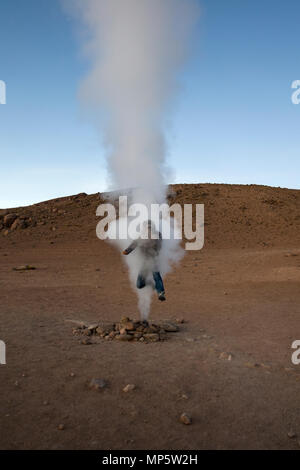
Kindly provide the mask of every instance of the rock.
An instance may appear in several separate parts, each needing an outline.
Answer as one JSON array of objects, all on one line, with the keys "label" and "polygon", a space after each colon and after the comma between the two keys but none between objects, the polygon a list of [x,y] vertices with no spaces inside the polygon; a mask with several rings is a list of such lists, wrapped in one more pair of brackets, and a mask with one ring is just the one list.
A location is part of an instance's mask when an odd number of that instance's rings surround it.
[{"label": "rock", "polygon": [[257,363],[245,362],[247,363],[244,363],[245,366],[249,368],[255,368],[259,366]]},{"label": "rock", "polygon": [[180,398],[186,400],[189,398],[187,394],[183,393]]},{"label": "rock", "polygon": [[160,327],[156,326],[158,325],[153,324],[151,325],[147,328],[148,331],[146,332],[153,333],[158,333],[160,331]]},{"label": "rock", "polygon": [[123,341],[131,341],[133,339],[133,335],[125,334],[117,334],[115,337],[116,340]]},{"label": "rock", "polygon": [[93,324],[89,325],[87,329],[92,333],[95,333],[97,328],[98,328],[98,324]]},{"label": "rock", "polygon": [[134,322],[133,322],[126,317],[122,317],[121,322],[115,325],[115,329],[118,331],[125,331],[123,330],[130,331],[134,331],[135,329],[135,327]]},{"label": "rock", "polygon": [[144,330],[144,326],[142,325],[138,325],[140,326],[136,327],[136,331],[139,332],[143,332]]},{"label": "rock", "polygon": [[77,375],[73,372],[70,372],[69,376],[70,374],[70,378],[71,376],[72,378],[76,376]]},{"label": "rock", "polygon": [[86,336],[90,336],[92,335],[92,331],[87,328],[82,330],[82,334]]},{"label": "rock", "polygon": [[58,426],[58,430],[64,430],[65,429],[65,425],[63,424],[59,424]]},{"label": "rock", "polygon": [[72,333],[74,336],[79,336],[81,333],[81,329],[77,328],[73,328]]},{"label": "rock", "polygon": [[177,323],[181,324],[185,323],[185,320],[182,318],[177,318],[176,321]]},{"label": "rock", "polygon": [[135,328],[134,323],[132,321],[128,321],[128,322],[121,324],[124,326],[122,327],[129,331],[134,330]]},{"label": "rock", "polygon": [[129,322],[130,320],[128,317],[124,316],[121,318],[121,323],[124,323],[122,324]]},{"label": "rock", "polygon": [[95,390],[100,391],[104,389],[105,388],[107,388],[108,384],[104,379],[100,378],[92,378],[89,384],[89,388]]},{"label": "rock", "polygon": [[162,340],[162,341],[167,339],[167,335],[165,331],[164,330],[160,330],[159,335],[160,340]]},{"label": "rock", "polygon": [[135,339],[139,339],[143,336],[142,332],[137,332],[139,331],[135,332],[133,336],[134,336]]},{"label": "rock", "polygon": [[25,220],[17,218],[12,224],[10,228],[11,228],[12,231],[17,229],[19,228],[24,229],[28,226]]},{"label": "rock", "polygon": [[184,413],[182,413],[180,417],[180,422],[186,425],[188,425],[192,424],[192,420],[190,416],[188,414]]},{"label": "rock", "polygon": [[82,339],[80,343],[83,345],[88,345],[92,344],[91,340],[89,338],[86,338]]},{"label": "rock", "polygon": [[226,352],[222,352],[219,356],[220,359],[225,360],[231,361],[232,359],[232,354]]},{"label": "rock", "polygon": [[14,267],[13,270],[18,271],[34,270],[36,269],[36,267],[31,265],[21,265],[23,266]]},{"label": "rock", "polygon": [[94,331],[94,333],[98,335],[103,337],[110,334],[113,330],[114,332],[114,326],[113,324],[109,324],[107,325],[101,325],[97,326],[97,327]]},{"label": "rock", "polygon": [[27,226],[30,225],[33,227],[35,227],[37,224],[36,220],[35,220],[30,217],[27,221],[26,219]]},{"label": "rock", "polygon": [[165,322],[161,322],[159,326],[167,332],[177,332],[179,331],[179,327],[174,323],[167,321],[163,321]]},{"label": "rock", "polygon": [[126,439],[125,442],[125,444],[134,444],[135,443],[134,439]]},{"label": "rock", "polygon": [[105,326],[105,330],[107,333],[108,334],[112,332],[113,331],[115,331],[115,325],[113,323],[109,323],[111,324]]},{"label": "rock", "polygon": [[288,437],[292,439],[297,437],[297,434],[292,430],[290,430],[287,434]]},{"label": "rock", "polygon": [[148,333],[150,334],[145,334],[143,335],[145,340],[151,342],[156,342],[160,340],[160,336],[156,333]]},{"label": "rock", "polygon": [[137,387],[133,384],[128,384],[123,388],[123,392],[127,393],[134,390]]},{"label": "rock", "polygon": [[147,327],[143,328],[144,335],[145,334],[151,334],[152,332],[151,328],[150,327]]},{"label": "rock", "polygon": [[96,334],[100,336],[105,335],[105,329],[102,327],[97,327],[96,330]]},{"label": "rock", "polygon": [[17,218],[17,214],[11,213],[6,215],[5,215],[3,219],[3,223],[5,227],[10,228],[13,223]]},{"label": "rock", "polygon": [[[119,323],[111,324],[91,324],[87,326],[84,325],[80,331],[79,326],[73,330],[73,335],[80,335],[91,336],[92,334],[96,334],[107,340],[129,341],[154,342],[167,339],[167,331],[172,332],[176,332],[180,329],[176,324],[170,321],[166,320],[159,324],[150,324],[146,321],[134,321],[124,316]],[[91,344],[87,342],[82,342],[82,344]]]}]

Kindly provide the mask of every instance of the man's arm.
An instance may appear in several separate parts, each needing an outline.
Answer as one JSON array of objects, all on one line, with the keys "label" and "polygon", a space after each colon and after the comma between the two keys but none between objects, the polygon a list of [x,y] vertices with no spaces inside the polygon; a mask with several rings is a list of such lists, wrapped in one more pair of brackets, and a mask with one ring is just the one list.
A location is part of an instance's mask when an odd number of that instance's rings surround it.
[{"label": "man's arm", "polygon": [[131,253],[137,246],[137,240],[134,240],[123,252],[124,255],[127,255]]}]

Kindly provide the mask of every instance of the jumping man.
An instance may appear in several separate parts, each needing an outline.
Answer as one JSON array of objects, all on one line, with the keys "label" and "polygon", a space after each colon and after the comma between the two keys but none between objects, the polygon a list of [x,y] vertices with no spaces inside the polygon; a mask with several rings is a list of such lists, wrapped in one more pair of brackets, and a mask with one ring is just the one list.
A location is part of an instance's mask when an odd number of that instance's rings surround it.
[{"label": "jumping man", "polygon": [[137,248],[140,252],[143,259],[143,265],[138,275],[136,285],[139,290],[146,286],[146,281],[149,275],[152,272],[155,288],[158,294],[158,299],[162,301],[166,300],[163,282],[162,278],[158,269],[158,258],[162,243],[162,236],[160,232],[158,232],[158,238],[151,238],[151,234],[155,233],[152,222],[150,219],[144,223],[144,227],[147,231],[147,238],[139,238],[131,243],[128,248],[123,251],[123,255],[127,255]]}]

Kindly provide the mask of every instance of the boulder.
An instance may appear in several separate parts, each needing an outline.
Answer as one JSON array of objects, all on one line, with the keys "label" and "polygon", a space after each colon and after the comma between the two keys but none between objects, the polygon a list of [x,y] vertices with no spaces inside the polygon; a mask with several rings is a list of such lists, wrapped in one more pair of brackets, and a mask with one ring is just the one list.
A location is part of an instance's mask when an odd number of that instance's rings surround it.
[{"label": "boulder", "polygon": [[5,227],[10,228],[13,223],[17,218],[17,214],[12,213],[8,213],[10,214],[5,215],[3,219],[3,223]]},{"label": "boulder", "polygon": [[28,227],[27,223],[25,219],[16,218],[13,223],[12,222],[11,229],[12,231],[18,229],[24,229]]},{"label": "boulder", "polygon": [[160,323],[159,327],[167,332],[177,332],[179,331],[179,327],[175,323],[168,321],[164,321]]},{"label": "boulder", "polygon": [[153,342],[159,341],[160,339],[159,335],[156,333],[148,333],[143,335],[146,341]]}]

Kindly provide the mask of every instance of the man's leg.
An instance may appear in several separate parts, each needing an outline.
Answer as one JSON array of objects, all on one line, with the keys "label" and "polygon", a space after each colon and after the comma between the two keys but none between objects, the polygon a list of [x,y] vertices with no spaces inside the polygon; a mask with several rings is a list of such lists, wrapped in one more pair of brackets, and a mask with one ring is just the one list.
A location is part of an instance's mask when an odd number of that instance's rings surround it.
[{"label": "man's leg", "polygon": [[163,281],[159,272],[153,272],[153,277],[155,284],[155,288],[158,293],[158,296],[159,300],[164,301],[165,299],[166,301],[164,288]]},{"label": "man's leg", "polygon": [[146,284],[145,279],[142,274],[139,274],[137,278],[136,287],[139,289],[144,288]]}]

